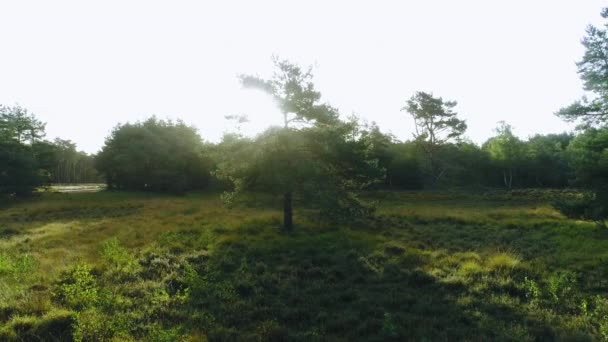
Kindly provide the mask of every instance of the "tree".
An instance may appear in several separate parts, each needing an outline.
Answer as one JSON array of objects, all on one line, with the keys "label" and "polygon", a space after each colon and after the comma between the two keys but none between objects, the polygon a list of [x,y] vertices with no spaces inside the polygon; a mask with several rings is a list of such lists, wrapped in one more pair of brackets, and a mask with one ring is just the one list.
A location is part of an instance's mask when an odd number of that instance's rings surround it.
[{"label": "tree", "polygon": [[41,123],[33,114],[29,114],[25,108],[19,106],[9,107],[0,105],[0,194],[23,195],[28,194],[39,186],[44,184],[47,179],[47,172],[41,168],[41,164],[33,145],[39,144],[38,139],[44,136],[44,132],[45,124]]},{"label": "tree", "polygon": [[574,136],[565,132],[561,134],[554,134],[542,135],[538,134],[528,139],[526,143],[526,162],[524,166],[528,173],[526,182],[526,186],[545,187],[563,187],[568,185],[568,181],[573,177],[573,171],[568,162],[566,151]]},{"label": "tree", "polygon": [[502,120],[496,130],[497,135],[486,142],[483,147],[489,153],[490,157],[494,162],[502,171],[502,175],[504,186],[508,188],[512,188],[514,175],[524,156],[525,146],[521,140],[513,134],[512,126],[508,125]]},{"label": "tree", "polygon": [[243,75],[239,78],[244,87],[258,89],[272,96],[283,116],[283,132],[277,134],[277,141],[281,146],[281,156],[277,171],[283,170],[279,173],[287,176],[278,183],[280,188],[284,190],[283,197],[284,227],[287,231],[293,228],[293,192],[295,185],[296,177],[289,177],[296,171],[294,154],[295,150],[290,144],[290,123],[330,123],[337,120],[337,112],[328,105],[319,103],[321,94],[313,88],[311,67],[304,71],[298,66],[274,57],[273,61],[276,69],[271,79],[266,80],[256,76]]},{"label": "tree", "polygon": [[39,186],[43,184],[45,179],[39,167],[31,146],[27,145],[21,144],[13,140],[5,140],[0,142],[0,194],[4,194],[21,196],[29,194]]},{"label": "tree", "polygon": [[106,140],[101,152],[97,155],[96,164],[99,171],[105,176],[109,188],[180,193],[187,190],[203,188],[207,184],[209,177],[209,162],[202,154],[202,141],[195,128],[191,127],[180,121],[175,122],[160,120],[153,117],[145,121],[132,124],[126,124],[117,126]]},{"label": "tree", "polygon": [[[587,29],[587,36],[583,38],[582,44],[585,48],[585,53],[581,61],[577,62],[578,72],[584,83],[584,89],[592,94],[591,100],[586,96],[570,105],[559,110],[556,114],[566,120],[571,121],[580,120],[587,125],[606,125],[608,122],[608,34],[605,23],[604,28],[595,27],[590,25]],[[604,8],[600,14],[604,19],[608,19],[608,8]]]},{"label": "tree", "polygon": [[395,142],[388,147],[388,153],[390,158],[386,166],[387,181],[387,185],[392,188],[414,190],[423,188],[424,184],[424,176],[422,168],[420,154],[418,146],[411,142]]},{"label": "tree", "polygon": [[273,62],[275,66],[275,71],[271,79],[266,80],[257,76],[247,75],[240,75],[241,84],[246,88],[258,89],[272,96],[281,112],[283,116],[284,128],[289,128],[291,124],[301,123],[302,124],[314,122],[321,124],[329,124],[335,122],[338,118],[337,110],[328,105],[320,102],[321,94],[316,90],[312,81],[313,77],[311,68],[304,70],[300,67],[285,60],[281,60],[277,57],[273,57]]},{"label": "tree", "polygon": [[414,137],[421,145],[426,155],[430,174],[432,177],[432,183],[435,184],[441,179],[445,171],[438,162],[436,154],[438,147],[443,144],[453,140],[457,140],[463,135],[467,128],[466,122],[457,118],[457,113],[452,110],[458,103],[454,101],[445,101],[440,97],[435,97],[431,94],[419,91],[412,96],[401,110],[407,111],[413,117],[415,130]]},{"label": "tree", "polygon": [[337,110],[326,104],[320,102],[321,95],[313,86],[311,69],[303,70],[298,66],[287,61],[274,58],[275,71],[271,79],[265,79],[255,76],[240,76],[241,81],[244,87],[262,90],[273,97],[283,116],[283,127],[270,129],[248,143],[244,144],[233,137],[223,144],[233,152],[226,153],[218,165],[217,175],[233,184],[233,190],[224,197],[230,199],[240,192],[247,190],[261,190],[280,195],[282,199],[283,217],[283,229],[290,232],[293,228],[293,211],[294,193],[311,203],[318,203],[322,212],[335,217],[348,212],[353,215],[356,210],[365,210],[352,191],[364,186],[375,167],[374,163],[368,160],[367,145],[357,132],[358,126],[352,122],[343,122],[339,120]]},{"label": "tree", "polygon": [[[580,120],[583,124],[580,128],[586,128],[587,130],[575,138],[568,148],[571,157],[572,165],[576,172],[577,182],[590,190],[592,195],[585,203],[572,205],[559,205],[558,209],[567,214],[570,208],[577,207],[585,210],[585,216],[593,218],[605,226],[604,220],[608,217],[608,183],[606,177],[606,164],[608,149],[605,129],[608,123],[608,26],[606,23],[602,29],[590,25],[587,29],[587,36],[583,38],[582,43],[585,48],[585,53],[581,61],[577,63],[578,71],[584,83],[584,89],[592,94],[591,100],[586,96],[567,107],[560,109],[556,114],[566,120],[571,121]],[[608,8],[604,8],[600,14],[604,19],[608,19]]]},{"label": "tree", "polygon": [[14,140],[19,143],[27,143],[31,144],[45,135],[45,124],[38,120],[34,115],[29,113],[26,109],[20,106],[9,107],[0,105],[0,137],[4,140]]},{"label": "tree", "polygon": [[45,169],[49,170],[52,182],[57,183],[95,183],[102,182],[102,179],[95,168],[95,157],[86,153],[81,151],[77,151],[76,145],[73,141],[57,138],[51,143],[45,142],[34,144],[38,154],[46,160],[47,160]]},{"label": "tree", "polygon": [[607,227],[605,221],[608,217],[608,128],[589,128],[584,132],[576,136],[568,146],[567,152],[571,165],[575,171],[576,176],[575,183],[578,186],[588,190],[581,199],[555,201],[554,206],[565,215],[573,218],[593,220],[597,222],[599,226]]},{"label": "tree", "polygon": [[378,167],[384,171],[384,186],[392,186],[392,180],[389,174],[389,166],[394,157],[390,150],[391,145],[396,141],[395,137],[391,134],[387,134],[383,133],[374,121],[370,125],[366,125],[361,132],[361,137],[368,145],[371,158],[378,161]]},{"label": "tree", "polygon": [[567,148],[568,158],[575,171],[576,178],[575,181],[578,186],[598,190],[606,190],[608,187],[608,128],[599,129],[595,128],[591,128],[574,138]]}]

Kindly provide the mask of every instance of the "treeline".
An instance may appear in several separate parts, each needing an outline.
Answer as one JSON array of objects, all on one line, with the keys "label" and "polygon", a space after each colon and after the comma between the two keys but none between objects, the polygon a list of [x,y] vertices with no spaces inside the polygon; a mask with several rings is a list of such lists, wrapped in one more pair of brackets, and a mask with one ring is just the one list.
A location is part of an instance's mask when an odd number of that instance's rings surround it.
[{"label": "treeline", "polygon": [[[243,86],[260,90],[272,97],[282,113],[283,127],[271,128],[254,138],[229,133],[217,144],[205,143],[194,128],[182,122],[160,120],[154,117],[142,122],[122,124],[116,127],[97,156],[91,156],[77,151],[73,143],[58,139],[53,142],[43,140],[45,125],[21,107],[0,107],[0,192],[19,195],[50,182],[96,182],[102,176],[110,189],[171,192],[177,193],[214,186],[226,190],[224,198],[229,201],[243,191],[250,190],[269,192],[281,197],[284,211],[284,227],[291,228],[293,200],[298,198],[319,209],[327,217],[355,217],[373,210],[355,195],[360,191],[380,188],[396,190],[456,187],[544,187],[559,188],[571,186],[588,189],[583,202],[558,204],[559,209],[571,216],[595,219],[602,222],[608,212],[608,73],[603,56],[608,55],[608,32],[591,26],[583,42],[586,52],[578,67],[586,90],[594,94],[556,112],[563,119],[580,122],[576,133],[538,135],[525,139],[518,138],[508,124],[500,121],[494,136],[479,146],[465,139],[467,124],[455,110],[457,103],[423,92],[417,92],[406,101],[402,110],[415,122],[413,140],[399,141],[373,124],[362,123],[356,118],[342,119],[337,109],[321,100],[321,94],[315,89],[312,72],[284,60],[275,59],[275,73],[269,80],[247,75],[239,77]],[[241,123],[247,119],[241,116],[230,116]],[[608,19],[608,9],[601,14]]]},{"label": "treeline", "polygon": [[[457,121],[456,113],[450,113],[452,123],[439,126],[441,113],[446,110],[445,100],[426,93],[418,93],[410,99],[411,104],[425,106],[425,101],[435,101],[441,104],[427,113],[410,113],[419,126],[413,140],[400,141],[393,136],[382,132],[376,124],[366,124],[353,117],[341,122],[335,112],[332,120],[348,127],[347,138],[360,143],[362,151],[362,160],[377,166],[367,175],[375,180],[366,185],[371,189],[411,190],[456,187],[494,187],[511,188],[534,187],[558,188],[587,186],[593,178],[589,169],[600,167],[588,164],[595,158],[601,159],[607,133],[605,129],[598,128],[582,130],[575,134],[569,133],[538,135],[522,140],[514,134],[512,127],[502,121],[495,131],[495,135],[479,146],[461,137],[467,131],[463,121]],[[220,142],[214,144],[204,141],[195,128],[180,121],[165,121],[154,117],[142,122],[119,125],[113,130],[98,156],[77,151],[75,143],[57,138],[53,141],[43,140],[45,126],[24,108],[2,106],[0,110],[0,160],[2,164],[2,192],[24,193],[38,186],[50,183],[89,183],[105,181],[110,189],[177,192],[204,189],[210,185],[226,188],[226,179],[219,176],[218,170],[232,157],[240,154],[236,146],[247,147],[251,154],[239,156],[238,162],[245,164],[252,155],[267,148],[267,142],[262,137],[269,134],[272,129],[256,138],[250,138],[235,134],[226,134]],[[458,133],[441,139],[439,132],[421,132],[427,124],[420,121],[423,114],[435,122],[435,130],[451,132],[454,125],[460,125]],[[292,163],[296,163],[297,153],[293,152]],[[295,135],[296,129],[291,129],[288,134]],[[277,170],[268,169],[269,173],[277,174]]]},{"label": "treeline", "polygon": [[435,147],[432,166],[425,151],[425,141],[415,140],[401,142],[388,135],[381,133],[376,126],[372,126],[370,137],[374,153],[385,172],[382,182],[382,187],[397,190],[405,190],[456,187],[491,187],[514,188],[530,187],[547,188],[560,188],[579,185],[574,168],[577,151],[572,142],[579,137],[569,133],[537,135],[525,140],[519,138],[513,134],[512,127],[501,122],[496,135],[480,145],[467,141],[463,141],[441,144]]},{"label": "treeline", "polygon": [[[317,108],[308,122],[316,122],[317,128],[346,127],[343,140],[350,140],[359,143],[361,162],[373,164],[366,176],[374,180],[365,184],[368,189],[414,190],[453,187],[497,187],[510,188],[533,187],[560,188],[572,186],[577,187],[590,185],[594,178],[590,169],[599,168],[598,164],[588,165],[596,158],[601,159],[607,133],[604,128],[588,128],[575,134],[569,133],[538,135],[522,140],[514,134],[512,127],[503,122],[499,123],[494,135],[480,146],[461,137],[466,133],[466,123],[458,118],[453,109],[457,104],[420,91],[412,97],[404,108],[414,120],[417,129],[412,140],[400,141],[393,136],[382,132],[376,124],[366,124],[354,117],[341,121],[336,110],[330,107]],[[195,128],[180,121],[165,121],[154,117],[142,122],[119,125],[111,132],[98,156],[77,151],[75,143],[57,138],[53,141],[44,140],[45,126],[24,108],[2,106],[0,110],[0,161],[3,166],[1,188],[3,193],[25,193],[38,186],[50,183],[88,183],[105,181],[110,189],[177,192],[204,189],[210,185],[229,188],[225,177],[218,171],[237,155],[238,163],[247,164],[254,155],[268,148],[267,136],[274,133],[272,129],[256,138],[250,138],[235,134],[228,134],[217,144],[205,142]],[[294,164],[304,157],[291,150],[292,156],[283,156]],[[296,71],[300,68],[283,61],[277,66]],[[287,134],[293,136],[301,129],[290,128],[286,120]],[[344,149],[331,157],[337,160],[350,152]],[[279,170],[270,168],[266,172],[280,178]],[[239,150],[246,147],[248,152],[243,156]],[[317,149],[326,149],[330,146],[319,145]],[[341,141],[326,142],[337,145]],[[307,121],[299,117],[300,123]]]},{"label": "treeline", "polygon": [[21,195],[29,194],[38,187],[47,185],[51,183],[97,183],[103,181],[94,166],[94,156],[76,150],[76,145],[70,141],[58,139],[54,141],[44,140],[45,132],[45,124],[41,122],[24,108],[19,106],[10,107],[0,105],[0,194]]}]

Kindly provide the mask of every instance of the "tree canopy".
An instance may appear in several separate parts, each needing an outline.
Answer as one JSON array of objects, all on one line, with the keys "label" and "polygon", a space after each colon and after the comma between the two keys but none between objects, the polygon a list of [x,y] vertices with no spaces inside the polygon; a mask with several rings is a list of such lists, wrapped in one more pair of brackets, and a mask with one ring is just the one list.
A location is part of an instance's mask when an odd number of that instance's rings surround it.
[{"label": "tree canopy", "polygon": [[427,159],[429,174],[431,175],[433,184],[438,183],[444,175],[446,169],[438,162],[437,155],[437,150],[439,146],[453,140],[457,140],[463,135],[467,128],[466,121],[457,118],[457,113],[452,110],[457,105],[457,101],[445,101],[440,97],[435,97],[429,93],[418,91],[410,98],[402,109],[408,112],[413,117],[415,130],[414,137],[420,143],[426,155]]},{"label": "tree canopy", "polygon": [[[591,25],[587,28],[587,36],[583,38],[582,43],[585,49],[582,60],[577,63],[578,71],[584,84],[584,89],[590,93],[590,97],[586,96],[570,105],[559,110],[556,114],[568,121],[575,121],[579,120],[586,125],[604,125],[608,124],[608,34],[607,30],[608,24],[604,24],[603,28],[596,27]],[[604,19],[608,19],[608,8],[604,8],[600,14]]]},{"label": "tree canopy", "polygon": [[200,189],[207,185],[209,178],[209,163],[203,155],[202,141],[195,128],[191,127],[180,121],[175,122],[157,119],[153,117],[143,122],[129,123],[117,126],[106,140],[105,144],[98,156],[96,161],[98,170],[104,175],[109,188],[116,189],[151,191],[163,191],[180,193],[186,190]]},{"label": "tree canopy", "polygon": [[240,76],[243,86],[262,90],[274,98],[282,112],[284,124],[282,128],[272,128],[246,144],[238,143],[233,138],[225,142],[226,147],[236,149],[232,154],[225,154],[216,174],[232,183],[232,191],[228,199],[243,190],[255,189],[277,194],[282,196],[283,217],[283,228],[288,231],[293,228],[293,207],[294,195],[307,199],[326,212],[332,212],[331,217],[335,218],[367,212],[366,206],[358,200],[352,190],[360,188],[376,177],[377,162],[370,159],[367,141],[357,134],[358,125],[353,122],[344,122],[339,119],[337,110],[327,104],[320,102],[321,94],[316,90],[312,81],[312,72],[291,63],[274,58],[275,70],[272,78],[267,80],[254,76]]}]

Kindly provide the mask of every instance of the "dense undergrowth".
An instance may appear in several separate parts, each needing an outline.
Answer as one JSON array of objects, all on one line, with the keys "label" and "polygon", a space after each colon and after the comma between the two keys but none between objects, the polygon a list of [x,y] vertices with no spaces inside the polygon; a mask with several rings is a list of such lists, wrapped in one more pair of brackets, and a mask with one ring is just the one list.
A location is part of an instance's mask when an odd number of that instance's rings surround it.
[{"label": "dense undergrowth", "polygon": [[14,341],[131,340],[162,341],[228,341],[403,340],[608,340],[608,286],[607,281],[608,233],[592,223],[566,219],[547,204],[556,197],[573,196],[570,192],[533,191],[471,195],[462,193],[374,193],[379,206],[378,216],[370,222],[353,226],[330,226],[318,221],[313,212],[301,211],[296,217],[296,231],[288,235],[279,233],[280,215],[263,197],[256,198],[258,205],[226,209],[215,195],[194,194],[182,197],[122,193],[50,194],[2,209],[0,219],[0,340]]}]

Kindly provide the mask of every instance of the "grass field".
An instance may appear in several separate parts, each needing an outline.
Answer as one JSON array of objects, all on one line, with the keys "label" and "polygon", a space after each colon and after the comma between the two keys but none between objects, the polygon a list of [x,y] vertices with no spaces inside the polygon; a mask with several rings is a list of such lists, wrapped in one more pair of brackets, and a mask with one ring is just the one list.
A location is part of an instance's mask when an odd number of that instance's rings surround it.
[{"label": "grass field", "polygon": [[403,193],[377,193],[370,197],[378,202],[378,216],[367,224],[331,226],[318,221],[313,211],[296,211],[296,231],[288,236],[279,232],[280,213],[265,196],[253,197],[231,209],[223,206],[217,194],[191,194],[181,197],[128,193],[50,193],[0,209],[0,341],[136,340],[155,341],[295,341],[510,340],[514,341],[555,340],[588,341],[608,339],[608,232],[591,223],[567,220],[549,206],[550,199],[566,195],[560,192],[523,191],[480,194],[419,192]]}]

